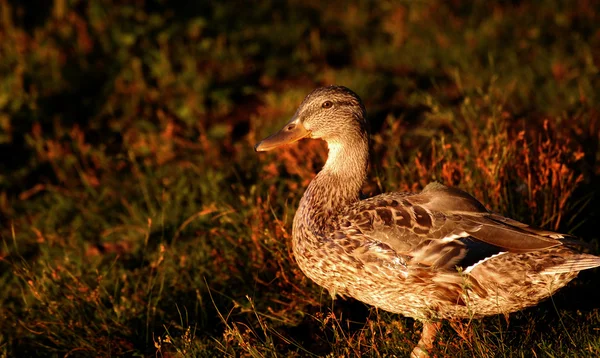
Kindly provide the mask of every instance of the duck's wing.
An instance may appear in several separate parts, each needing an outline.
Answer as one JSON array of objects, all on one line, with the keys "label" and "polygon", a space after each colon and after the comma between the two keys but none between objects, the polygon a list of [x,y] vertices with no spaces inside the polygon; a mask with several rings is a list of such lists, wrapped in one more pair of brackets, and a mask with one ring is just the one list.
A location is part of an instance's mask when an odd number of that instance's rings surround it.
[{"label": "duck's wing", "polygon": [[566,239],[561,234],[537,229],[511,219],[489,212],[481,203],[465,192],[435,183],[429,185],[420,193],[415,194],[393,193],[383,194],[357,203],[338,218],[339,228],[332,233],[331,239],[343,239],[351,243],[349,247],[362,246],[362,251],[356,251],[357,254],[370,255],[377,251],[383,254],[400,256],[408,268],[417,266],[435,268],[439,270],[461,268],[466,271],[472,266],[494,256],[507,252],[521,253],[541,250],[562,245]]}]

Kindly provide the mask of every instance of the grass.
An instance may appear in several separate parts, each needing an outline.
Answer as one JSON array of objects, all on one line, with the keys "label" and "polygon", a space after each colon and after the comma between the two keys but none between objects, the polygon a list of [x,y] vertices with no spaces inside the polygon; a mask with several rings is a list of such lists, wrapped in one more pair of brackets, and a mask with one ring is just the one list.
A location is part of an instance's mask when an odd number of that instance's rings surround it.
[{"label": "grass", "polygon": [[[260,356],[406,356],[417,342],[420,326],[413,321],[349,300],[333,300],[298,270],[290,250],[291,221],[304,188],[323,163],[326,151],[323,143],[306,141],[274,153],[255,155],[253,144],[285,123],[308,92],[318,85],[337,83],[353,88],[366,102],[372,129],[372,165],[363,192],[368,196],[384,191],[419,190],[432,180],[466,189],[492,209],[516,219],[581,237],[595,254],[600,252],[596,224],[600,217],[600,99],[598,6],[590,2],[453,2],[437,1],[325,4],[315,1],[264,1],[250,6],[233,3],[173,5],[165,1],[130,2],[90,1],[17,2],[0,0],[0,287],[0,356]],[[505,317],[444,325],[434,356],[543,357],[595,356],[600,354],[600,297],[595,289],[599,270],[591,270],[539,306]]]}]

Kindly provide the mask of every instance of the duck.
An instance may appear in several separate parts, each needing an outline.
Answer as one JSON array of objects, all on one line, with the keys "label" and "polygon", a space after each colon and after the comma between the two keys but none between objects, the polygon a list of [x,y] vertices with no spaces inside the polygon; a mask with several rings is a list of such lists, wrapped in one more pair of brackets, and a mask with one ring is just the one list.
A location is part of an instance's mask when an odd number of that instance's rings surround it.
[{"label": "duck", "polygon": [[581,271],[600,266],[600,257],[581,252],[578,239],[571,236],[537,228],[489,211],[482,203],[466,192],[434,182],[429,184],[419,193],[389,192],[361,200],[361,188],[366,179],[369,162],[369,138],[366,109],[358,95],[346,87],[333,85],[315,89],[306,96],[293,116],[279,131],[259,142],[255,147],[256,152],[270,151],[306,138],[319,139],[327,143],[328,155],[323,167],[310,182],[301,199],[293,220],[292,235],[292,250],[294,258],[304,274],[334,297],[351,297],[380,309],[415,319],[423,324],[421,336],[410,357],[429,357],[443,320],[477,319],[486,316],[511,313],[536,304],[563,287]]}]

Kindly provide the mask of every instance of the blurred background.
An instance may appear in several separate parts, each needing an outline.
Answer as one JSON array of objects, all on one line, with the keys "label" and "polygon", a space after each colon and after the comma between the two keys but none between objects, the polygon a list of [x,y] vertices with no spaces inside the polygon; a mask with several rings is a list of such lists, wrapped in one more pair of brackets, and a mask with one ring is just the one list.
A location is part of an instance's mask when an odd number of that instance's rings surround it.
[{"label": "blurred background", "polygon": [[[312,88],[331,84],[345,85],[360,95],[366,105],[372,133],[372,162],[364,196],[392,190],[414,192],[434,180],[469,191],[489,208],[519,220],[579,236],[598,254],[600,207],[600,75],[600,6],[595,1],[370,1],[326,2],[309,0],[196,2],[91,0],[0,1],[0,286],[0,356],[311,356],[406,356],[418,339],[413,321],[375,310],[352,300],[332,300],[298,270],[290,251],[291,220],[304,189],[324,161],[327,147],[321,142],[305,141],[273,153],[255,154],[252,145],[283,125]],[[461,339],[448,325],[437,356],[599,356],[600,294],[594,291],[599,273],[587,272],[550,301],[507,319],[495,317],[472,324]]]}]

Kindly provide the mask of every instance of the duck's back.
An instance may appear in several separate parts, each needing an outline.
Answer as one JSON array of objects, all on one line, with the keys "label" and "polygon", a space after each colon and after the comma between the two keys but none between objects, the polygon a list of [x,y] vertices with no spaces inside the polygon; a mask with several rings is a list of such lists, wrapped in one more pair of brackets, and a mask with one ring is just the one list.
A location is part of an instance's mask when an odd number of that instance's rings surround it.
[{"label": "duck's back", "polygon": [[354,203],[331,220],[326,231],[321,231],[310,250],[295,251],[297,260],[305,273],[319,284],[334,294],[347,295],[387,310],[418,318],[474,317],[514,311],[534,304],[566,284],[582,269],[600,266],[600,258],[579,253],[570,247],[572,240],[554,232],[540,230],[490,212],[480,203],[465,192],[435,183],[429,185],[420,193],[387,193]]}]

